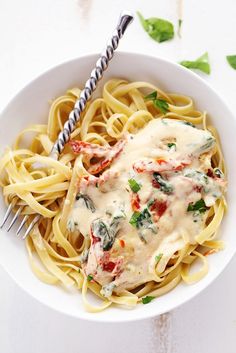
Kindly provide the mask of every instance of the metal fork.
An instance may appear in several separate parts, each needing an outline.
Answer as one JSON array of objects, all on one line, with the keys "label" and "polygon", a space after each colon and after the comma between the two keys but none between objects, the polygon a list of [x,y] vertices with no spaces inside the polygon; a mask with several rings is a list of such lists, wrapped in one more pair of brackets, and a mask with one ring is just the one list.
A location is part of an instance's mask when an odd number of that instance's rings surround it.
[{"label": "metal fork", "polygon": [[[119,42],[128,26],[133,20],[133,16],[126,12],[121,14],[117,27],[105,49],[102,53],[90,75],[90,77],[85,84],[85,86],[81,93],[79,98],[74,105],[74,109],[70,112],[69,117],[63,127],[63,130],[60,132],[49,156],[52,158],[57,160],[64,148],[66,143],[69,141],[71,134],[75,129],[77,123],[80,119],[80,117],[97,86],[102,77],[104,72],[108,67],[109,63],[113,57],[114,53],[118,46]],[[1,229],[5,225],[17,203],[20,199],[15,196],[10,203],[4,216],[0,227]],[[26,238],[41,218],[42,215],[36,214],[23,235],[22,239]],[[25,206],[19,206],[16,211],[7,229],[9,232],[20,216]],[[29,215],[25,215],[22,220],[16,232],[18,236],[23,227],[29,219]]]}]

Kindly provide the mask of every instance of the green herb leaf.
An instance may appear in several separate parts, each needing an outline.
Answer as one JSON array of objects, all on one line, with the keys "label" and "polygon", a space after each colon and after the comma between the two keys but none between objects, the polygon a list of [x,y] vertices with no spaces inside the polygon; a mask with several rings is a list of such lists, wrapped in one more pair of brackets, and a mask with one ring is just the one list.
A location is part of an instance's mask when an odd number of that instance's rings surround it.
[{"label": "green herb leaf", "polygon": [[80,273],[80,268],[78,268],[78,273]]},{"label": "green herb leaf", "polygon": [[222,169],[216,168],[214,168],[213,172],[216,177],[220,178],[224,178],[224,173],[220,170]]},{"label": "green herb leaf", "polygon": [[137,221],[140,215],[140,212],[134,212],[131,217],[129,222],[132,226],[136,227],[137,225]]},{"label": "green herb leaf", "polygon": [[131,189],[134,193],[136,193],[141,189],[141,185],[138,183],[137,183],[135,179],[129,179],[128,182]]},{"label": "green herb leaf", "polygon": [[92,200],[88,195],[80,193],[79,192],[76,196],[76,199],[77,201],[81,199],[84,201],[86,208],[90,210],[93,214],[96,210],[96,209]]},{"label": "green herb leaf", "polygon": [[151,38],[158,42],[161,42],[169,40],[173,38],[174,36],[174,28],[172,23],[166,20],[154,17],[152,18],[145,19],[140,12],[136,12],[144,29],[148,34]]},{"label": "green herb leaf", "polygon": [[152,296],[147,296],[143,298],[142,299],[142,303],[144,304],[148,304],[149,303],[154,299],[156,298]]},{"label": "green herb leaf", "polygon": [[181,61],[180,64],[185,67],[191,69],[197,69],[207,74],[210,74],[210,67],[208,54],[207,52],[197,59],[198,60],[192,61]]},{"label": "green herb leaf", "polygon": [[196,211],[200,213],[204,213],[207,209],[207,207],[204,200],[202,199],[199,200],[195,203],[194,204],[192,203],[189,204],[187,210],[189,212]]},{"label": "green herb leaf", "polygon": [[158,108],[159,108],[162,113],[165,114],[169,111],[169,106],[166,100],[162,99],[155,99],[154,101],[154,105]]},{"label": "green herb leaf", "polygon": [[134,212],[129,222],[130,224],[139,229],[143,227],[146,228],[147,228],[153,223],[151,217],[151,215],[147,208],[146,208],[141,212]]},{"label": "green herb leaf", "polygon": [[88,274],[87,279],[89,282],[93,280],[93,276],[91,275],[89,275]]},{"label": "green herb leaf", "polygon": [[229,64],[232,68],[236,70],[236,55],[228,55],[230,56],[226,56],[226,58]]},{"label": "green herb leaf", "polygon": [[167,101],[163,99],[157,98],[157,91],[155,91],[144,97],[145,100],[149,100],[153,101],[154,106],[155,106],[164,114],[166,114],[169,110],[169,106]]},{"label": "green herb leaf", "polygon": [[101,245],[103,249],[103,250],[107,251],[111,249],[114,243],[116,236],[117,232],[118,232],[121,220],[125,218],[126,217],[124,213],[120,210],[113,218],[110,223],[100,218],[96,219],[92,222],[91,228],[94,235],[99,238],[101,239]]},{"label": "green herb leaf", "polygon": [[150,100],[154,101],[157,97],[157,91],[153,91],[153,92],[149,94],[144,97],[145,100]]},{"label": "green herb leaf", "polygon": [[[154,181],[153,179],[154,184],[157,183],[157,187],[159,187],[161,191],[162,191],[167,194],[171,194],[173,191],[173,187],[168,181],[164,180],[162,176],[157,172],[155,172],[154,171],[153,176]],[[155,185],[154,186],[155,188]]]},{"label": "green herb leaf", "polygon": [[167,145],[170,150],[173,146],[176,151],[176,144],[174,143],[168,143]]},{"label": "green herb leaf", "polygon": [[163,253],[158,254],[156,257],[155,255],[155,259],[156,263],[160,263],[159,262],[163,256]]}]

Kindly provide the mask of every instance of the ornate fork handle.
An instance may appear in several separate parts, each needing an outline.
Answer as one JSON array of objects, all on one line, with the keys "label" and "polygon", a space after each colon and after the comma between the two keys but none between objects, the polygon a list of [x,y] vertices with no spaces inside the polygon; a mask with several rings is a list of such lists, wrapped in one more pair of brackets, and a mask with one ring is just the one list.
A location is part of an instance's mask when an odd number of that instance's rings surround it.
[{"label": "ornate fork handle", "polygon": [[[57,160],[64,148],[66,143],[70,140],[70,136],[75,129],[77,123],[80,119],[81,115],[85,108],[87,103],[90,99],[94,90],[96,89],[98,83],[101,79],[105,70],[108,68],[109,62],[113,57],[114,53],[118,46],[119,42],[128,26],[133,20],[133,16],[127,13],[123,13],[120,17],[118,24],[115,31],[107,45],[104,51],[101,55],[99,59],[97,60],[95,68],[91,71],[90,77],[85,84],[85,86],[80,95],[80,98],[76,102],[73,110],[70,112],[68,120],[65,123],[63,129],[59,134],[57,140],[53,146],[49,156]],[[41,215],[37,214],[33,219],[29,225],[25,233],[21,239],[25,239],[29,234],[35,225],[41,219]],[[13,225],[16,221],[22,210],[23,209],[19,208],[14,217],[8,229],[9,231]],[[19,227],[18,226],[17,234],[19,234],[24,225],[28,219],[27,214],[23,219]],[[4,218],[3,222],[1,226],[3,226],[7,219],[10,213],[13,206],[14,205],[10,204]]]},{"label": "ornate fork handle", "polygon": [[114,52],[117,48],[120,40],[129,24],[133,21],[133,16],[129,14],[122,14],[116,29],[105,49],[98,60],[97,60],[95,68],[91,71],[90,77],[85,84],[85,86],[80,95],[80,98],[76,102],[73,110],[69,113],[69,118],[64,125],[63,129],[60,133],[57,140],[54,145],[50,154],[50,157],[57,159],[64,148],[65,144],[69,141],[71,134],[75,129],[77,123],[80,119],[81,114],[84,110],[87,103],[90,99],[93,92],[96,88],[98,83],[101,79],[105,70],[106,70],[109,64],[109,61],[113,58]]}]

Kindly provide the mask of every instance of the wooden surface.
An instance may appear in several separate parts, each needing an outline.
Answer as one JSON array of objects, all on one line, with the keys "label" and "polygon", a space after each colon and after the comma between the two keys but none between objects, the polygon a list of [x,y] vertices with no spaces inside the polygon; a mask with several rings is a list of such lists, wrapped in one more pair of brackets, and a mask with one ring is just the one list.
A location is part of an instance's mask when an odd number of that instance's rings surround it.
[{"label": "wooden surface", "polygon": [[[40,304],[19,289],[4,271],[0,267],[0,353],[78,353],[111,352],[150,353],[235,353],[236,335],[236,257],[221,276],[207,289],[195,299],[172,312],[150,320],[122,325],[106,325],[83,322],[63,316]],[[47,69],[65,60],[84,54],[100,51],[114,26],[120,11],[125,8],[134,12],[139,9],[146,17],[155,16],[167,18],[176,23],[178,17],[177,0],[115,0],[20,0],[0,0],[0,105],[1,109],[24,85]],[[147,53],[164,57],[176,61],[196,58],[208,50],[213,73],[208,77],[204,76],[229,104],[230,108],[236,111],[236,73],[226,64],[225,55],[236,54],[235,35],[236,1],[232,0],[219,1],[211,0],[184,0],[183,5],[183,30],[182,39],[176,38],[170,42],[158,44],[150,39],[142,29],[137,19],[121,43],[120,50]]]}]

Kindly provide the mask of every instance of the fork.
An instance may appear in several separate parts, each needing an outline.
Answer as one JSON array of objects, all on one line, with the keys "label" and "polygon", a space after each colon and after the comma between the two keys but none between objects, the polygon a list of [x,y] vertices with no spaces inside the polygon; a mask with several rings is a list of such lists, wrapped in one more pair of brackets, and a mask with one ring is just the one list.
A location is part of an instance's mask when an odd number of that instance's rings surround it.
[{"label": "fork", "polygon": [[[133,17],[130,13],[124,12],[120,15],[119,21],[113,34],[105,49],[102,53],[90,75],[90,77],[86,82],[83,90],[82,90],[79,98],[74,105],[74,109],[70,112],[68,120],[64,123],[63,129],[59,134],[57,139],[50,153],[49,157],[58,160],[59,156],[63,150],[66,144],[70,139],[71,134],[75,129],[77,123],[80,119],[80,117],[97,86],[102,77],[104,72],[108,67],[109,63],[113,57],[114,53],[118,46],[119,42],[128,26],[133,21]],[[17,206],[17,202],[21,200],[15,196],[10,203],[3,218],[0,228],[3,228],[12,213],[13,209]],[[28,236],[34,227],[39,221],[42,215],[36,214],[22,237],[23,240]],[[20,205],[17,209],[7,229],[9,232],[20,216],[25,206]],[[29,215],[25,215],[22,220],[16,232],[18,237],[23,227],[29,219]]]}]

